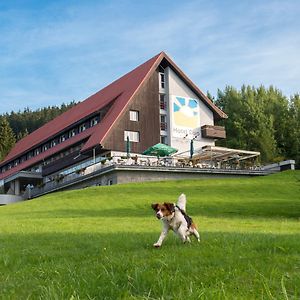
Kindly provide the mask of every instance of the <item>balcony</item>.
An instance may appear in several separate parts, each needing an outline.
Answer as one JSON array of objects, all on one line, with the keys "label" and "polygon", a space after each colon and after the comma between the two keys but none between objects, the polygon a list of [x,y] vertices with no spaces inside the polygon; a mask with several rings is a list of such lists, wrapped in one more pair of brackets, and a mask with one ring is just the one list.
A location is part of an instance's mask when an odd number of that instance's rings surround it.
[{"label": "balcony", "polygon": [[162,131],[167,131],[167,122],[161,122],[160,127]]},{"label": "balcony", "polygon": [[167,110],[167,103],[164,101],[160,101],[160,109],[165,110]]},{"label": "balcony", "polygon": [[202,137],[205,138],[219,139],[223,139],[226,138],[226,134],[225,127],[221,126],[205,125],[201,127],[201,129]]}]

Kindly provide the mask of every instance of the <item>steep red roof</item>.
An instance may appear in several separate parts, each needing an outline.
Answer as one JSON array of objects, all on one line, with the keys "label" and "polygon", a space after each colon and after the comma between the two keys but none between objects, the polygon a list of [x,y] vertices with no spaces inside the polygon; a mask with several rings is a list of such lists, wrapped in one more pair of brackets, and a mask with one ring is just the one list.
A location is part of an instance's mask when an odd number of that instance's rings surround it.
[{"label": "steep red roof", "polygon": [[61,143],[51,148],[44,152],[42,152],[38,155],[31,158],[31,159],[27,160],[8,170],[3,173],[0,173],[0,179],[6,178],[12,175],[33,165],[58,152],[63,150],[68,147],[81,141],[89,137],[95,131],[96,127],[92,127],[90,128],[89,128],[83,132],[67,140],[63,143]]},{"label": "steep red roof", "polygon": [[[159,54],[117,80],[72,108],[44,125],[19,141],[2,162],[1,165],[17,157],[26,152],[35,146],[47,140],[63,131],[65,128],[86,117],[105,106],[110,102],[116,98],[118,99],[113,108],[113,112],[122,108],[130,98],[133,93],[137,88],[149,70],[160,54]],[[109,117],[109,121],[111,121],[111,115],[116,115],[109,112],[101,123],[104,128],[106,123],[108,123],[106,119]]]},{"label": "steep red roof", "polygon": [[[141,86],[157,68],[164,58],[173,69],[191,88],[199,97],[214,113],[215,117],[220,118],[228,117],[208,99],[200,90],[179,68],[163,51],[152,58],[96,93],[46,124],[19,141],[2,162],[0,166],[20,156],[36,146],[48,140],[58,134],[71,125],[85,118],[104,107],[114,99],[114,103],[101,122],[89,131],[89,138],[81,151],[87,150],[101,143],[113,126],[115,122],[125,109],[127,105]],[[71,138],[57,146],[52,148],[1,174],[0,178],[4,178],[29,166],[49,156],[65,147],[65,145],[72,145],[75,139]],[[78,134],[76,139],[77,143],[80,138],[87,137],[85,133],[84,135]]]}]

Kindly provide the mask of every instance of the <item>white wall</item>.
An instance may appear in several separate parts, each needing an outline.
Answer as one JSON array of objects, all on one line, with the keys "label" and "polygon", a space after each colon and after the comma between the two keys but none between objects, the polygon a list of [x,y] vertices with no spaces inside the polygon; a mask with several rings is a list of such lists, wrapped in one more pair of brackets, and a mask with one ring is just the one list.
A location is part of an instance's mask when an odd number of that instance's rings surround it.
[{"label": "white wall", "polygon": [[[205,139],[201,137],[201,126],[206,125],[214,125],[214,120],[212,111],[205,105],[187,85],[183,82],[171,68],[167,67],[165,71],[167,82],[167,87],[166,91],[168,99],[168,111],[169,115],[168,121],[168,125],[169,130],[168,131],[170,146],[177,148],[180,152],[189,151],[190,147],[190,140],[197,135],[198,137],[194,141],[194,148],[197,149],[202,147],[206,145],[214,145],[214,139]],[[199,123],[193,129],[189,128],[184,129],[184,127],[180,130],[175,130],[175,125],[173,121],[173,102],[176,97],[182,97],[188,99],[193,99],[197,101],[199,109]],[[189,135],[185,137],[187,133]],[[179,127],[177,125],[176,129]]]}]

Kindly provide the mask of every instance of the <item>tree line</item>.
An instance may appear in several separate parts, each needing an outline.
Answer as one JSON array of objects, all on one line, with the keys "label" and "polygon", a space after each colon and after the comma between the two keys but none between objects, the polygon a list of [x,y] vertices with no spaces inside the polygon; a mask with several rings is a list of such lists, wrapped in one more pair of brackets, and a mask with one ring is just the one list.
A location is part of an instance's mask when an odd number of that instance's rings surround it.
[{"label": "tree line", "polygon": [[[223,91],[219,90],[215,98],[208,92],[207,96],[228,115],[228,119],[220,121],[218,125],[225,126],[227,138],[216,143],[220,146],[257,151],[261,153],[261,163],[267,163],[276,162],[287,159],[295,159],[298,167],[300,167],[300,95],[296,94],[288,98],[279,90],[271,86],[267,88],[263,86],[257,87],[247,86],[243,85],[240,90],[228,85]],[[7,113],[0,116],[0,161],[4,158],[17,141],[75,105],[75,102],[58,106],[50,106],[33,111],[27,108],[22,111]]]},{"label": "tree line", "polygon": [[225,126],[227,138],[218,142],[219,146],[257,151],[261,153],[260,159],[262,163],[266,163],[277,162],[288,159],[294,159],[298,167],[300,163],[300,95],[296,94],[288,98],[279,90],[271,86],[268,89],[263,86],[257,87],[247,86],[243,85],[240,90],[228,85],[223,91],[219,90],[215,99],[208,93],[209,98],[228,115],[228,119],[220,121],[220,125]]}]

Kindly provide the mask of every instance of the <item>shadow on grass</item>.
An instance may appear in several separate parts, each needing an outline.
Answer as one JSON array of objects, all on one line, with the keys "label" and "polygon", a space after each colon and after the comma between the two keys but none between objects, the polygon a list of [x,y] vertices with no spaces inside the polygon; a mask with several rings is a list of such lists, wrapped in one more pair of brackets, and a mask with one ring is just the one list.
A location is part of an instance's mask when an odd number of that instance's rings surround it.
[{"label": "shadow on grass", "polygon": [[[98,297],[106,295],[108,299],[121,299],[122,293],[129,293],[143,299],[150,291],[153,298],[172,296],[176,299],[183,299],[184,295],[189,295],[188,299],[199,299],[200,292],[209,293],[208,299],[216,298],[221,286],[228,295],[242,294],[244,298],[256,298],[251,294],[257,291],[260,298],[263,286],[261,281],[265,280],[271,292],[278,295],[281,291],[280,281],[283,274],[289,273],[287,290],[292,293],[299,287],[300,277],[298,270],[299,260],[300,234],[287,235],[226,233],[222,232],[202,232],[202,243],[183,244],[171,233],[161,249],[153,248],[152,244],[157,239],[159,232],[134,233],[130,232],[102,233],[59,233],[0,234],[0,288],[3,298],[10,299],[40,298],[55,299],[70,299],[74,293],[81,299],[105,299]],[[235,289],[239,285],[239,292]]]},{"label": "shadow on grass", "polygon": [[[11,253],[25,252],[32,255],[36,255],[35,250],[39,254],[43,253],[48,256],[52,254],[62,256],[71,252],[75,255],[81,251],[83,255],[90,254],[100,255],[101,251],[112,250],[120,254],[128,251],[155,250],[152,246],[159,236],[160,231],[154,232],[146,232],[140,233],[123,231],[125,232],[103,233],[40,233],[0,234],[1,251],[11,251]],[[192,243],[188,244],[183,244],[173,232],[169,233],[162,248],[168,251],[175,246],[180,251],[191,247],[199,250],[214,246],[212,247],[223,249],[222,251],[226,251],[226,246],[230,245],[235,246],[239,245],[239,248],[270,249],[274,246],[278,246],[282,244],[280,248],[283,252],[292,254],[294,245],[296,253],[300,256],[298,249],[300,246],[300,234],[249,233],[227,232],[205,232],[200,232],[201,236],[201,242],[199,243],[192,237]]]},{"label": "shadow on grass", "polygon": [[[216,217],[222,217],[239,218],[243,217],[260,218],[277,218],[300,219],[300,201],[287,201],[262,202],[254,201],[241,202],[237,203],[225,202],[193,203],[187,207],[188,214],[189,214],[193,217],[199,216]],[[52,209],[48,211],[43,210],[37,211],[33,211],[29,213],[15,212],[13,216],[18,216],[27,219],[70,218],[119,218],[144,217],[155,216],[150,205],[140,205],[133,208],[125,207],[120,208],[104,209],[99,208],[91,209],[76,208],[64,209]]]}]

